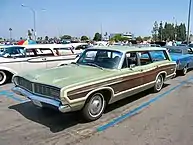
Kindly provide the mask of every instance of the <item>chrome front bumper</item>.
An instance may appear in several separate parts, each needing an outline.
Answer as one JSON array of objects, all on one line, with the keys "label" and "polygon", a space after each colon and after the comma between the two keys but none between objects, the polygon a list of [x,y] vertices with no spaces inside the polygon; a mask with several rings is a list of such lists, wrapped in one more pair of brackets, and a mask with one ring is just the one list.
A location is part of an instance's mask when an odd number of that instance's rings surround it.
[{"label": "chrome front bumper", "polygon": [[[46,104],[47,106],[52,105],[49,107],[53,106],[53,107],[58,109],[60,112],[64,113],[69,112],[71,111],[71,107],[68,105],[63,105],[60,101],[48,98],[43,97],[41,96],[35,95],[19,87],[15,87],[11,89],[13,90],[12,91],[17,94],[20,95],[22,95],[26,97],[32,101],[34,105],[36,105],[40,107],[42,107],[41,104]],[[35,103],[35,102],[39,102],[40,103]]]}]

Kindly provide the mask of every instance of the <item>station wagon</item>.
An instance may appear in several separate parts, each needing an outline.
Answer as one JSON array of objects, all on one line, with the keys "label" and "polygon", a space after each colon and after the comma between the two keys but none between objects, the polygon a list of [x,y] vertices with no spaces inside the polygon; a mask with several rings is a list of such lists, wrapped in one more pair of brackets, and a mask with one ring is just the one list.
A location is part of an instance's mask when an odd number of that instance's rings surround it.
[{"label": "station wagon", "polygon": [[[54,108],[64,113],[66,112],[81,111],[84,118],[89,121],[92,121],[100,118],[104,111],[106,105],[111,104],[117,101],[133,95],[145,90],[152,88],[155,92],[159,92],[162,88],[165,81],[175,76],[176,67],[176,63],[172,61],[166,48],[158,47],[144,47],[112,46],[107,47],[103,47],[89,48],[84,51],[76,62],[66,65],[53,68],[18,74],[13,77],[13,81],[15,85],[12,89],[17,94],[26,96],[28,98],[37,106]],[[159,59],[156,59],[152,53],[159,55]]]}]

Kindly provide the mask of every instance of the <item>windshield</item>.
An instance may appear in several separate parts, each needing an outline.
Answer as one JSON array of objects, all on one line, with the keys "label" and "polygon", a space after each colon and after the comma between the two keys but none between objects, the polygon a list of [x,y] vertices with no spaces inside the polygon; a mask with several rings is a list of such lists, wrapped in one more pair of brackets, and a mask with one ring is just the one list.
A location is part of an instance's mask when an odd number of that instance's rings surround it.
[{"label": "windshield", "polygon": [[24,48],[22,47],[7,47],[9,48],[5,48],[1,49],[1,56],[11,55],[12,56],[20,54],[24,54]]},{"label": "windshield", "polygon": [[177,48],[173,49],[168,49],[169,53],[180,53],[181,54],[182,53],[182,49],[178,49]]},{"label": "windshield", "polygon": [[77,63],[82,65],[86,65],[105,68],[112,69],[117,69],[118,67],[123,54],[122,52],[109,50],[102,50],[91,49],[84,51],[78,60]]}]

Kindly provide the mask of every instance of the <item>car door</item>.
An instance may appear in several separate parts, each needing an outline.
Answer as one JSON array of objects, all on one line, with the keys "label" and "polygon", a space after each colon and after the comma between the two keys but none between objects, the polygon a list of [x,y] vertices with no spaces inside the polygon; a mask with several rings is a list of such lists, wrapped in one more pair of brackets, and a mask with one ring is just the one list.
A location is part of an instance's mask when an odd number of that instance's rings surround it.
[{"label": "car door", "polygon": [[128,52],[130,53],[126,53],[125,62],[124,60],[122,71],[127,73],[128,75],[127,80],[126,78],[127,85],[128,89],[133,89],[142,85],[143,85],[143,75],[141,71],[141,66],[139,66],[138,57],[137,58],[137,53],[133,52]]},{"label": "car door", "polygon": [[122,99],[137,93],[141,91],[143,91],[141,86],[143,85],[143,78],[141,70],[141,68],[138,64],[137,56],[136,53],[126,53],[125,58],[122,65],[119,76],[124,76],[118,79],[122,81],[117,84],[114,84],[112,88],[114,89],[114,92],[115,94],[112,102],[115,102]]},{"label": "car door", "polygon": [[147,88],[152,86],[155,80],[157,74],[157,70],[158,66],[154,65],[151,57],[149,52],[147,51],[140,51],[142,52],[138,52],[140,66],[140,70],[141,72],[143,77],[142,82],[143,82],[142,84],[147,87]]}]

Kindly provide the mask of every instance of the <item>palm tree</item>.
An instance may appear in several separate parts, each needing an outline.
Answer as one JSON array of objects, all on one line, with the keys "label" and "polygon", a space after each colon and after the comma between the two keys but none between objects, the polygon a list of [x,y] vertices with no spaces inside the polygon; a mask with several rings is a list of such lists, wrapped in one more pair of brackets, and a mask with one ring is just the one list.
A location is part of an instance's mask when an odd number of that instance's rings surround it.
[{"label": "palm tree", "polygon": [[10,38],[10,42],[12,39],[12,28],[9,28]]}]

